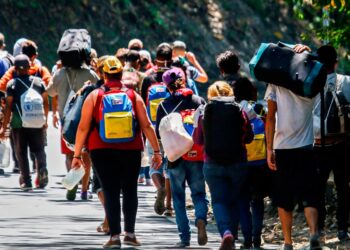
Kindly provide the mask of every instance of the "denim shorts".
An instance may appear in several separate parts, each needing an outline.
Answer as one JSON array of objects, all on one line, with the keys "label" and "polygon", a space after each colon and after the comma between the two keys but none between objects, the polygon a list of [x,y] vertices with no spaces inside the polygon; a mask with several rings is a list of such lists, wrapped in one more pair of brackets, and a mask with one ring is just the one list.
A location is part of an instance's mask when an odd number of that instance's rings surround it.
[{"label": "denim shorts", "polygon": [[153,154],[154,156],[153,150],[148,140],[146,142],[146,150],[148,151],[149,161],[149,166],[151,166],[150,169],[149,173],[152,178],[153,173],[154,174],[159,174],[163,176],[167,179],[169,179],[169,177],[167,167],[167,158],[164,157],[164,153],[162,151],[163,157],[163,161],[161,167],[157,170],[153,168],[152,167],[152,160]]}]

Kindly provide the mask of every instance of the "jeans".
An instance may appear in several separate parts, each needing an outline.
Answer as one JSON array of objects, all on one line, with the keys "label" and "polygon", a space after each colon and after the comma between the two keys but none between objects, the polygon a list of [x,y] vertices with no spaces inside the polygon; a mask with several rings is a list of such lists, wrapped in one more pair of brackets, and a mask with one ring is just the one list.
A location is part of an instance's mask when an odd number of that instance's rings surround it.
[{"label": "jeans", "polygon": [[90,152],[92,163],[95,168],[97,176],[99,180],[103,190],[105,198],[105,206],[106,214],[112,237],[121,233],[121,214],[120,193],[123,192],[123,204],[122,209],[124,216],[124,231],[130,233],[134,233],[138,203],[137,188],[137,183],[141,162],[141,151],[106,149],[97,149]]},{"label": "jeans", "polygon": [[147,167],[141,167],[139,174],[140,179],[142,177],[146,179],[151,179],[150,175],[149,171],[150,173],[150,168],[149,166]]},{"label": "jeans", "polygon": [[182,160],[176,167],[172,169],[168,169],[173,200],[173,204],[176,215],[176,221],[181,241],[186,243],[190,242],[191,235],[190,226],[190,222],[187,216],[186,209],[186,198],[185,191],[186,187],[185,184],[187,180],[187,182],[190,188],[191,192],[191,197],[194,204],[195,212],[196,224],[199,219],[203,220],[206,223],[207,214],[208,210],[208,201],[206,197],[204,176],[203,175],[203,162],[193,162]]},{"label": "jeans", "polygon": [[325,201],[325,195],[328,179],[331,171],[333,171],[335,184],[337,193],[337,206],[336,215],[339,231],[348,231],[348,224],[350,208],[350,189],[349,185],[350,181],[349,153],[350,146],[344,143],[331,146],[326,146],[324,150],[319,147],[314,147],[315,160],[320,174],[320,182],[319,189],[321,198],[319,210],[318,226],[320,231],[324,230],[326,214]]},{"label": "jeans", "polygon": [[247,168],[245,163],[236,163],[228,165],[221,165],[214,162],[208,162],[204,164],[204,172],[205,178],[209,186],[212,200],[213,211],[217,223],[218,231],[222,237],[226,231],[229,231],[235,235],[236,228],[238,224],[239,214],[239,208],[238,203],[243,183],[247,175]]},{"label": "jeans", "polygon": [[262,165],[251,165],[247,164],[248,171],[248,175],[241,194],[239,201],[240,219],[241,230],[243,234],[245,243],[249,246],[252,242],[260,241],[263,226],[264,208],[264,197],[267,196],[269,187],[268,186],[270,182],[271,173],[266,164]]},{"label": "jeans", "polygon": [[44,147],[45,147],[44,128],[17,128],[12,130],[14,142],[16,156],[20,169],[23,180],[25,184],[31,186],[31,177],[28,156],[28,146],[30,151],[34,155],[37,167],[38,167],[38,172],[39,174],[41,169],[46,168],[46,155]]}]

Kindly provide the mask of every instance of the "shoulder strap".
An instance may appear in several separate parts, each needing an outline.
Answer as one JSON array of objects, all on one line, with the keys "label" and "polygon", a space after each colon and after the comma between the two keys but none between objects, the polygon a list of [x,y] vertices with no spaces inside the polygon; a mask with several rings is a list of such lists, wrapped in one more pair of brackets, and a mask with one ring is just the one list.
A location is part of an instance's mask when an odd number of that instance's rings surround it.
[{"label": "shoulder strap", "polygon": [[341,105],[338,98],[336,93],[334,92],[336,91],[332,91],[332,94],[338,110],[338,116],[340,120],[340,131],[341,133],[345,133],[345,122],[343,112],[341,106]]},{"label": "shoulder strap", "polygon": [[[68,83],[71,90],[75,92],[71,83],[67,70],[67,68],[65,68],[65,72]],[[76,81],[76,73],[74,76],[73,83],[77,82]]]},{"label": "shoulder strap", "polygon": [[166,114],[168,115],[176,111],[181,104],[182,104],[183,100],[181,100],[173,110],[169,113],[168,114],[167,110],[164,108],[163,103],[162,101],[160,104]]}]

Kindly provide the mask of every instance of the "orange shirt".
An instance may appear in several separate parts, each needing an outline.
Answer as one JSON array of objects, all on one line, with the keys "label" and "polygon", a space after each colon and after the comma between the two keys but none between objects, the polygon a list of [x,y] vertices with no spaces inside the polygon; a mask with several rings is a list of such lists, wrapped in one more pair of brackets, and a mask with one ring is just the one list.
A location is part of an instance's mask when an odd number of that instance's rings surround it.
[{"label": "orange shirt", "polygon": [[[46,67],[37,65],[32,63],[32,64],[29,70],[29,74],[32,75],[36,76],[41,77],[41,78],[47,87],[51,78],[51,75],[49,71]],[[0,80],[0,91],[5,92],[6,92],[7,85],[10,80],[12,80],[15,72],[15,68],[13,65],[12,67],[7,70],[7,71]]]}]

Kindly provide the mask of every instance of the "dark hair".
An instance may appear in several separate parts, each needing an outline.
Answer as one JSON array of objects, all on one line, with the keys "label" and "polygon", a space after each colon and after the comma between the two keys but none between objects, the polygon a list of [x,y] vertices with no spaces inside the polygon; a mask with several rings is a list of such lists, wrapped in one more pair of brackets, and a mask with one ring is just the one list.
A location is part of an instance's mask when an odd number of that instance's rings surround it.
[{"label": "dark hair", "polygon": [[3,34],[1,32],[0,35],[0,47],[2,47],[5,43],[5,38]]},{"label": "dark hair", "polygon": [[159,45],[156,52],[156,58],[160,60],[169,61],[173,60],[172,59],[172,49],[170,45],[165,43],[164,43],[160,45]]},{"label": "dark hair", "polygon": [[170,82],[172,83],[167,84],[167,86],[171,91],[175,92],[177,90],[182,88],[183,86],[182,78],[177,77],[175,73],[173,73],[169,76],[173,77],[174,81]]},{"label": "dark hair", "polygon": [[219,69],[225,73],[228,74],[233,74],[237,73],[240,67],[238,55],[233,51],[228,50],[218,55],[216,59],[216,63]]},{"label": "dark hair", "polygon": [[249,79],[245,77],[242,77],[238,79],[233,85],[234,96],[235,96],[237,102],[239,102],[243,100],[251,101],[256,101],[257,97],[257,92],[256,88],[253,84]]},{"label": "dark hair", "polygon": [[337,53],[334,47],[330,45],[323,45],[325,46],[321,46],[317,51],[317,54],[319,58],[319,61],[324,64],[324,66],[328,69],[334,69],[334,67],[337,61]]},{"label": "dark hair", "polygon": [[122,63],[124,65],[126,58],[127,54],[129,53],[129,49],[123,48],[119,48],[116,53],[115,55]]},{"label": "dark hair", "polygon": [[28,40],[24,42],[23,41],[22,49],[22,53],[26,55],[30,58],[31,58],[36,55],[37,55],[37,51],[38,47],[37,46],[33,41],[29,40]]},{"label": "dark hair", "polygon": [[140,60],[140,55],[138,51],[134,50],[131,49],[127,54],[125,60],[127,62],[137,62],[135,61]]},{"label": "dark hair", "polygon": [[121,70],[121,72],[114,74],[103,73],[105,74],[105,75],[108,79],[121,80],[122,78],[123,73]]}]

